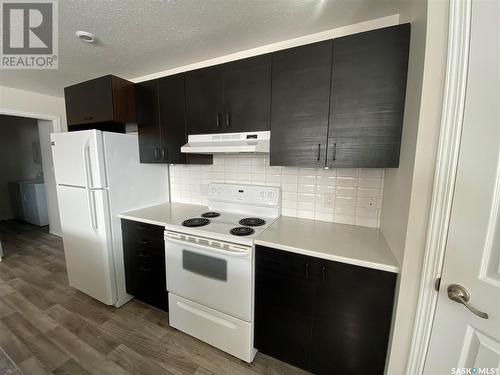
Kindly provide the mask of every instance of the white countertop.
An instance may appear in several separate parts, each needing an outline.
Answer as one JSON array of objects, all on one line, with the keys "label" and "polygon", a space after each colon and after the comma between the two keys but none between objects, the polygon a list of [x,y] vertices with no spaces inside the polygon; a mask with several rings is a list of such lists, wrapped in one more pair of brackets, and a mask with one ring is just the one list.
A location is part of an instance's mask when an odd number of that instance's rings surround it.
[{"label": "white countertop", "polygon": [[[399,272],[399,267],[383,236],[379,230],[370,228],[282,216],[255,239],[255,244],[306,255],[395,273]],[[174,223],[186,218],[197,216],[209,210],[206,206],[170,202],[162,204],[119,214],[120,218],[161,226]]]},{"label": "white countertop", "polygon": [[154,225],[165,226],[168,224],[174,223],[186,218],[197,216],[209,210],[206,206],[187,204],[172,202],[168,202],[162,204],[141,209],[125,212],[118,215],[121,218],[145,223]]},{"label": "white countertop", "polygon": [[399,267],[385,239],[379,230],[375,229],[357,226],[332,223],[282,216],[276,221],[259,236],[255,239],[255,244],[306,255],[390,272],[399,273]]}]

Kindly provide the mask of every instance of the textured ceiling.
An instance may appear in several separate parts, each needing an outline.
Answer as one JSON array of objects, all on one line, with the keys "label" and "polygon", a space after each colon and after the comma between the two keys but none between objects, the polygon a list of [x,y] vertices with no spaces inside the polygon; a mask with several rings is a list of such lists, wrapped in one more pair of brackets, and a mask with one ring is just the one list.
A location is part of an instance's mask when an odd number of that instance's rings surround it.
[{"label": "textured ceiling", "polygon": [[[148,0],[59,0],[59,70],[0,70],[0,84],[7,86],[59,96],[63,96],[63,87],[95,77],[111,73],[126,78],[132,78],[272,43],[384,16],[399,13],[406,0]],[[73,35],[78,29],[94,33],[100,39],[97,44],[88,44],[80,41]]]}]

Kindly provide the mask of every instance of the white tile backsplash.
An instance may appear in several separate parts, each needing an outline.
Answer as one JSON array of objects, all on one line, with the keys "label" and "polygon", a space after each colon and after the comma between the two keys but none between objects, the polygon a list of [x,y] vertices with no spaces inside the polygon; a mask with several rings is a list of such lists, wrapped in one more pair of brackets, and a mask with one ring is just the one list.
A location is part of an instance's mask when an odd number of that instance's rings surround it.
[{"label": "white tile backsplash", "polygon": [[269,155],[253,155],[228,154],[224,155],[214,155],[214,165],[171,165],[170,170],[170,178],[171,200],[176,202],[207,205],[208,183],[213,182],[237,183],[280,186],[282,190],[282,215],[378,228],[380,224],[380,211],[382,204],[384,177],[384,169],[333,169],[282,167],[269,166]]}]

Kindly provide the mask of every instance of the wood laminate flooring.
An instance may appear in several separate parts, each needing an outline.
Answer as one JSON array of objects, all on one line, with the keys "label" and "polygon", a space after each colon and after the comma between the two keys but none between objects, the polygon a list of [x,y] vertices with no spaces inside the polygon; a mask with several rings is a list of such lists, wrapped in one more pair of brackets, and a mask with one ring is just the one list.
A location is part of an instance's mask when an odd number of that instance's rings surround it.
[{"label": "wood laminate flooring", "polygon": [[0,225],[0,235],[5,255],[0,265],[0,346],[24,374],[82,375],[87,374],[192,374],[200,375],[221,374],[251,375],[260,374],[308,374],[303,371],[267,356],[259,353],[252,364],[248,364],[168,326],[168,313],[134,300],[118,309],[107,306],[70,287],[67,279],[62,240],[42,229],[17,221],[2,221]]}]

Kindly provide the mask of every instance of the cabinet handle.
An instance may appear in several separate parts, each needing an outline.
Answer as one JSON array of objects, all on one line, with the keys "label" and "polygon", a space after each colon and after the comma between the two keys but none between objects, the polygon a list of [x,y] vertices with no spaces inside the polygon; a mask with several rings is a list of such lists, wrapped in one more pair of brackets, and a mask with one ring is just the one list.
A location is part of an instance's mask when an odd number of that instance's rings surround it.
[{"label": "cabinet handle", "polygon": [[84,120],[89,120],[93,119],[93,116],[86,116],[88,117],[83,117]]},{"label": "cabinet handle", "polygon": [[317,153],[317,161],[320,161],[321,149],[321,144],[318,144]]},{"label": "cabinet handle", "polygon": [[161,148],[161,155],[163,160],[167,160],[167,149],[165,148]]},{"label": "cabinet handle", "polygon": [[231,127],[231,123],[230,112],[227,112],[226,117],[226,127],[230,128]]},{"label": "cabinet handle", "polygon": [[337,144],[335,143],[334,142],[333,148],[332,155],[333,153],[332,160],[333,161],[337,160],[336,159]]},{"label": "cabinet handle", "polygon": [[310,263],[306,262],[305,267],[305,279],[308,280],[309,276],[309,264]]},{"label": "cabinet handle", "polygon": [[221,115],[219,114],[217,114],[216,118],[216,122],[217,128],[220,128],[221,127],[221,123],[220,119]]},{"label": "cabinet handle", "polygon": [[138,243],[145,244],[149,244],[149,241],[142,239],[138,241],[140,242]]},{"label": "cabinet handle", "polygon": [[142,258],[149,258],[150,256],[149,254],[140,252],[138,256]]},{"label": "cabinet handle", "polygon": [[151,268],[148,267],[148,268],[140,266],[139,269],[140,271],[147,272],[151,271]]},{"label": "cabinet handle", "polygon": [[160,159],[160,148],[156,147],[158,148],[155,148],[155,159],[158,160]]},{"label": "cabinet handle", "polygon": [[325,281],[325,278],[326,268],[323,264],[322,269],[322,281]]}]

